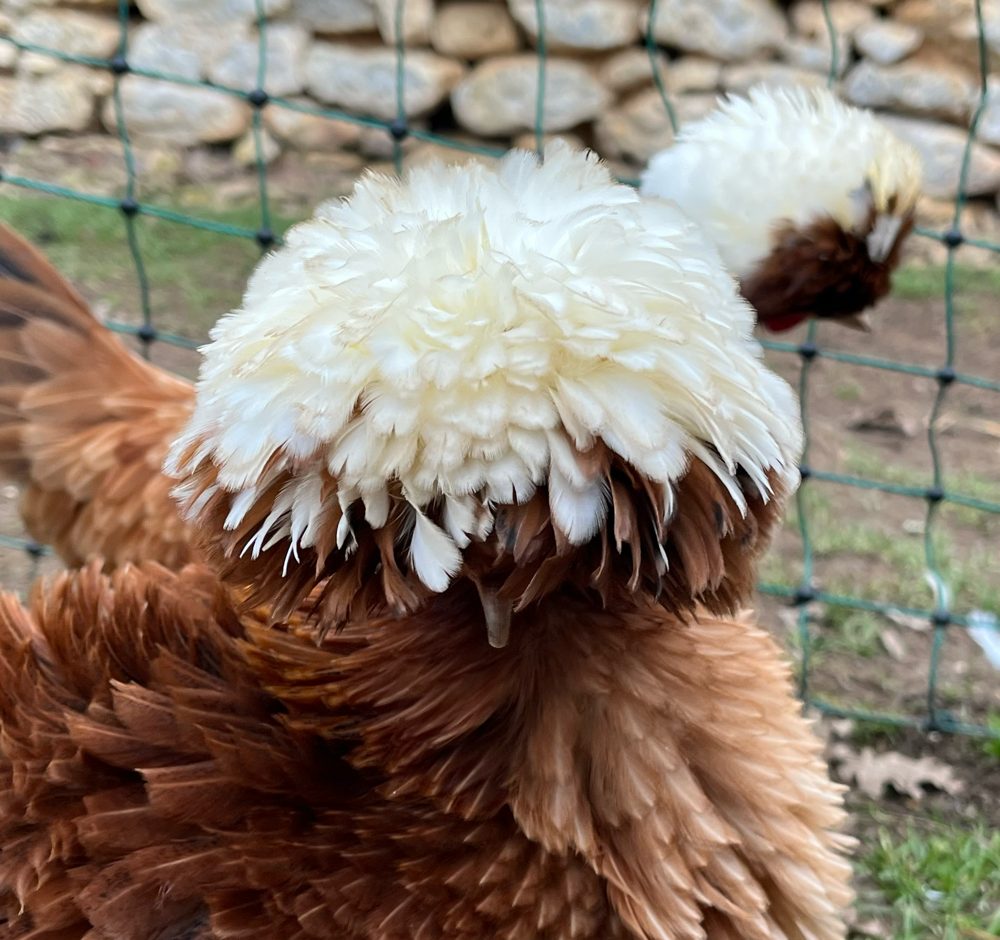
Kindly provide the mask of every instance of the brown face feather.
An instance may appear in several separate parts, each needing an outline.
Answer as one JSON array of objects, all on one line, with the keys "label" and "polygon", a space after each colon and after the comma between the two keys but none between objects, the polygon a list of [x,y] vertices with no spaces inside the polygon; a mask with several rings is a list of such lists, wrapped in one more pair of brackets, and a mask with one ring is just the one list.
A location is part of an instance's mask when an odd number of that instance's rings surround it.
[{"label": "brown face feather", "polygon": [[[495,527],[486,539],[466,547],[459,577],[474,582],[495,616],[489,628],[500,639],[511,611],[522,611],[563,586],[604,606],[618,585],[625,585],[630,593],[655,597],[664,608],[682,615],[700,604],[717,613],[732,613],[747,601],[752,590],[757,559],[765,548],[786,496],[776,472],[769,475],[773,497],[766,503],[747,475],[736,474],[749,508],[744,516],[724,486],[702,460],[693,459],[685,476],[675,485],[673,516],[663,522],[664,492],[608,450],[594,460],[594,470],[606,483],[611,503],[605,525],[586,545],[572,545],[551,521],[546,488],[542,487],[526,503],[494,506]],[[248,604],[272,606],[276,621],[290,616],[313,590],[318,590],[314,613],[326,629],[357,619],[393,612],[405,614],[420,608],[432,594],[419,580],[397,538],[408,524],[407,505],[400,492],[393,494],[393,508],[385,525],[374,531],[366,522],[360,500],[347,508],[356,547],[337,549],[335,536],[342,514],[332,484],[316,546],[299,549],[299,561],[286,568],[287,537],[254,557],[242,551],[266,513],[256,505],[236,531],[225,531],[223,523],[231,507],[231,495],[218,491],[205,505],[199,519],[209,559],[228,583],[245,591]],[[216,468],[208,462],[196,473],[198,491],[214,483]],[[259,500],[269,508],[286,479],[279,479]]]},{"label": "brown face feather", "polygon": [[[848,233],[832,218],[822,219],[803,229],[787,224],[776,232],[772,251],[753,272],[741,281],[742,294],[756,310],[759,322],[773,330],[787,329],[808,318],[835,319],[850,317],[872,306],[889,293],[891,286],[891,272],[897,266],[903,242],[915,223],[910,216],[904,222],[892,250],[883,262],[873,261],[869,255],[865,232]],[[874,224],[874,216],[868,227]]]}]

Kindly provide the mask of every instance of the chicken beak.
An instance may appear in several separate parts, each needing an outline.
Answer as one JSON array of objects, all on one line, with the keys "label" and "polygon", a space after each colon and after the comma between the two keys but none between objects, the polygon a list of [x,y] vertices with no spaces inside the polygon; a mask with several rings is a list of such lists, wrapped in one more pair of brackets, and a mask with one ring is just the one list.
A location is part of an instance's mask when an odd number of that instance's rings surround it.
[{"label": "chicken beak", "polygon": [[902,232],[905,220],[899,216],[884,214],[880,214],[876,218],[872,229],[867,238],[867,247],[870,259],[876,263],[884,263],[890,256]]},{"label": "chicken beak", "polygon": [[857,331],[865,333],[872,333],[872,328],[870,320],[866,313],[860,313],[841,318],[838,318],[837,322],[844,326]]},{"label": "chicken beak", "polygon": [[497,649],[503,649],[508,642],[513,610],[513,602],[499,597],[499,589],[476,583],[477,588],[484,613],[490,646]]}]

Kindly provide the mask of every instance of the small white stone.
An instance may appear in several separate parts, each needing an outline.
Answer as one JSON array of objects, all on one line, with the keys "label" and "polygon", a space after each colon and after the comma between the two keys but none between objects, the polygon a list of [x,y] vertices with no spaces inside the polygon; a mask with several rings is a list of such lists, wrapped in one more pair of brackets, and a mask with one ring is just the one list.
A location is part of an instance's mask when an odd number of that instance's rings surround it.
[{"label": "small white stone", "polygon": [[[302,91],[304,85],[303,66],[309,42],[309,34],[297,25],[286,23],[274,23],[266,28],[266,75],[264,89],[269,95],[278,96],[295,95]],[[222,57],[209,69],[209,78],[216,84],[248,91],[256,88],[260,52],[258,35],[253,34],[247,38],[233,42]]]},{"label": "small white stone", "polygon": [[[258,158],[258,146],[257,137],[251,127],[233,146],[232,154],[234,162],[239,166],[248,167],[256,167]],[[259,150],[265,165],[271,164],[281,153],[281,145],[262,128],[260,135],[260,145]]]},{"label": "small white stone", "polygon": [[[875,12],[869,5],[855,0],[830,0],[829,7],[830,18],[838,34],[851,38],[858,27],[875,20]],[[816,38],[830,34],[823,5],[819,0],[802,0],[791,8],[791,18],[796,32],[801,36]]]},{"label": "small white stone", "polygon": [[[431,25],[434,18],[434,0],[404,0],[402,8],[402,24],[403,40],[406,45],[419,45],[429,42]],[[385,43],[394,45],[397,41],[396,24],[399,0],[370,0],[374,8],[377,27]]]},{"label": "small white stone", "polygon": [[[569,49],[592,50],[608,50],[630,45],[639,38],[640,27],[639,7],[635,0],[547,0],[544,7],[546,42],[548,48],[556,51]],[[536,0],[507,0],[511,13],[533,40],[538,38],[538,21]]]},{"label": "small white stone", "polygon": [[778,49],[787,34],[788,28],[786,19],[772,0],[661,0],[657,6],[653,32],[655,39],[661,44],[708,55],[722,60],[745,59],[763,52]]},{"label": "small white stone", "polygon": [[91,121],[94,111],[93,72],[89,69],[75,64],[67,64],[48,74],[40,76],[20,73],[16,78],[0,77],[0,131],[35,136],[46,132],[59,131],[78,132],[84,130]]},{"label": "small white stone", "polygon": [[733,65],[722,70],[722,85],[725,91],[741,95],[746,94],[752,86],[765,85],[772,88],[797,86],[826,87],[827,77],[820,73],[801,69],[775,62],[758,62],[744,65]]},{"label": "small white stone", "polygon": [[369,0],[292,0],[292,20],[315,33],[328,34],[347,34],[372,31],[376,28],[375,11]]},{"label": "small white stone", "polygon": [[[185,21],[192,23],[199,22],[220,25],[240,23],[246,25],[257,20],[256,0],[136,0],[137,6],[147,20],[176,22]],[[289,0],[262,0],[263,12],[266,17],[272,17],[288,11]]]},{"label": "small white stone", "polygon": [[854,35],[854,43],[860,54],[882,65],[891,65],[902,60],[917,51],[924,40],[924,34],[919,28],[887,19],[881,19],[865,24],[858,28]]},{"label": "small white stone", "polygon": [[237,23],[224,25],[197,23],[182,20],[177,22],[159,23],[145,23],[137,28],[132,38],[128,54],[128,61],[134,67],[191,80],[205,79],[216,62],[223,57],[234,44],[248,41],[251,33],[246,23]]},{"label": "small white stone", "polygon": [[[828,77],[831,71],[832,59],[832,47],[827,33],[814,38],[805,38],[797,36],[789,37],[782,45],[782,57],[793,67],[823,74]],[[843,77],[851,63],[851,40],[842,34],[837,37],[837,77]]]},{"label": "small white stone", "polygon": [[[596,147],[601,156],[613,160],[624,160],[643,165],[656,153],[672,144],[674,136],[668,114],[657,89],[651,88],[637,94],[622,104],[602,114],[594,125]],[[708,115],[717,105],[718,96],[712,94],[676,95],[670,99],[680,126]]]},{"label": "small white stone", "polygon": [[0,42],[0,70],[12,70],[17,66],[19,55],[19,49],[15,46],[5,42]]},{"label": "small white stone", "polygon": [[[275,105],[268,105],[265,109],[263,115],[265,125],[272,134],[293,149],[308,151],[333,151],[357,145],[361,134],[361,126],[352,122],[324,117]],[[307,106],[316,106],[308,98],[298,98],[289,101]]]},{"label": "small white stone", "polygon": [[[559,134],[542,134],[542,143],[543,148],[555,140],[561,141],[575,150],[585,150],[586,146],[582,139],[571,133],[561,133]],[[534,151],[538,148],[535,132],[528,132],[515,137],[512,143],[512,148]]]},{"label": "small white stone", "polygon": [[[190,146],[200,142],[208,143],[230,141],[242,135],[249,125],[250,109],[246,102],[234,96],[208,88],[192,87],[135,75],[126,75],[120,85],[123,112],[128,126],[133,134],[152,139],[165,140],[181,146]],[[109,100],[104,106],[103,121],[109,131],[115,132],[116,124],[113,103]]]},{"label": "small white stone", "polygon": [[[879,116],[887,127],[918,150],[923,162],[925,179],[923,189],[926,195],[939,199],[954,199],[957,193],[961,167],[967,140],[967,131],[947,124],[886,114]],[[977,143],[973,147],[966,189],[969,196],[991,195],[1000,189],[1000,151]]]},{"label": "small white stone", "polygon": [[[452,92],[452,109],[459,124],[474,133],[486,136],[503,136],[531,129],[534,125],[538,86],[538,59],[533,54],[490,59],[476,68]],[[547,131],[565,130],[595,118],[611,104],[611,95],[587,66],[578,61],[553,57],[547,61],[543,121]]]},{"label": "small white stone", "polygon": [[978,88],[970,73],[958,66],[948,63],[926,62],[921,59],[913,59],[891,66],[882,66],[870,61],[863,61],[849,73],[844,83],[844,97],[859,106],[962,121],[967,119]]},{"label": "small white stone", "polygon": [[[598,75],[601,81],[607,88],[619,93],[628,91],[653,80],[653,73],[648,51],[643,48],[630,48],[619,52],[608,58],[599,69]],[[667,81],[668,64],[667,58],[661,51],[657,51],[656,56],[659,74],[663,82]]]},{"label": "small white stone", "polygon": [[110,58],[117,50],[120,38],[120,28],[118,20],[114,17],[97,15],[73,10],[35,10],[18,22],[13,31],[13,38],[22,42],[60,51],[67,54],[98,58]]},{"label": "small white stone", "polygon": [[[387,47],[361,48],[352,45],[317,42],[312,46],[306,60],[306,80],[308,92],[322,101],[358,113],[386,120],[394,120],[397,113],[397,61],[395,51]],[[439,105],[464,74],[464,68],[460,63],[423,50],[407,51],[404,62],[404,103],[407,115],[425,114]]]},{"label": "small white stone", "polygon": [[456,2],[441,7],[437,12],[431,31],[431,42],[435,50],[444,55],[471,60],[516,52],[519,47],[517,28],[505,7],[496,3],[488,4],[480,2]]}]

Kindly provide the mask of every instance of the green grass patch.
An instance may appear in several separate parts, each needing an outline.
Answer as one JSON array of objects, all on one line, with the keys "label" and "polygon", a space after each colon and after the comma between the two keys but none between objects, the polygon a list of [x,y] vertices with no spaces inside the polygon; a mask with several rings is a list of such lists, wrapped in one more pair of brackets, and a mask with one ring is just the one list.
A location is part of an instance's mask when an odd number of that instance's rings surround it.
[{"label": "green grass patch", "polygon": [[962,829],[929,823],[929,831],[921,831],[912,825],[899,835],[882,828],[873,847],[859,858],[859,867],[876,885],[885,901],[871,912],[891,919],[894,940],[973,940],[1000,935],[1000,833],[989,831],[982,825]]},{"label": "green grass patch", "polygon": [[[157,328],[201,341],[218,317],[238,305],[248,277],[260,257],[260,250],[253,240],[217,233],[149,216],[137,216],[136,227],[138,248],[148,279],[152,322]],[[66,277],[95,305],[106,305],[109,319],[134,324],[143,322],[137,266],[129,245],[124,219],[119,210],[65,198],[44,196],[12,197],[0,197],[0,219],[36,244]],[[255,230],[261,224],[255,208],[221,211],[199,210],[197,214],[207,220]],[[276,216],[271,225],[281,235],[295,220]]]},{"label": "green grass patch", "polygon": [[[943,297],[945,292],[946,268],[941,266],[909,266],[898,269],[893,276],[892,287],[894,295],[903,299],[920,300]],[[994,267],[983,268],[961,265],[956,265],[954,269],[954,290],[968,293],[995,296],[1000,290],[1000,269]]]}]

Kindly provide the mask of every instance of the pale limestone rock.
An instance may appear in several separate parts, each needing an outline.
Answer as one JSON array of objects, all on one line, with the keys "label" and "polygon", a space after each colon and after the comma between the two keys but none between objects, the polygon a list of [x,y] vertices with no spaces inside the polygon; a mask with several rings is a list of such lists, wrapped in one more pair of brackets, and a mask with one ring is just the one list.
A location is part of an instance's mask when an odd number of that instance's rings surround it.
[{"label": "pale limestone rock", "polygon": [[[960,171],[967,140],[966,132],[956,127],[935,122],[891,115],[880,115],[885,124],[902,139],[913,145],[920,153],[924,166],[925,180],[923,191],[926,195],[941,199],[953,199],[957,193]],[[1000,152],[990,147],[974,144],[966,188],[969,196],[990,195],[1000,190]]]},{"label": "pale limestone rock", "polygon": [[[476,68],[452,92],[452,109],[461,127],[484,136],[501,136],[531,129],[534,125],[538,87],[538,61],[533,54],[490,59]],[[543,124],[547,131],[562,131],[593,119],[610,105],[612,96],[586,65],[575,60],[552,57],[547,62]]]},{"label": "pale limestone rock", "polygon": [[772,0],[659,0],[652,32],[659,43],[693,52],[699,52],[723,60],[745,59],[766,51],[777,49],[787,35],[787,20]]},{"label": "pale limestone rock", "polygon": [[[546,42],[548,48],[554,50],[608,50],[630,45],[639,38],[639,6],[635,0],[547,0],[544,7]],[[536,0],[507,0],[511,13],[533,40],[538,38],[538,22]]]},{"label": "pale limestone rock", "polygon": [[726,92],[743,95],[752,87],[758,85],[765,85],[772,88],[779,87],[789,87],[798,85],[817,87],[824,87],[828,84],[826,76],[817,72],[800,69],[780,63],[772,62],[759,62],[742,65],[733,65],[722,70],[722,86]]},{"label": "pale limestone rock", "polygon": [[[431,163],[440,163],[446,166],[451,165],[464,165],[474,162],[489,166],[494,166],[499,158],[449,146],[435,142],[421,142],[404,157],[403,164],[404,169]],[[478,142],[471,138],[460,138],[454,138],[474,147]]]},{"label": "pale limestone rock", "polygon": [[15,77],[0,77],[0,132],[23,134],[30,136],[56,131],[81,132],[90,124],[94,114],[95,88],[106,87],[97,82],[98,73],[85,67],[73,64],[64,64],[51,73],[39,76],[23,73]]},{"label": "pale limestone rock", "polygon": [[36,76],[51,75],[59,70],[63,64],[59,59],[43,54],[24,50],[19,57],[16,74],[26,76]]},{"label": "pale limestone rock", "polygon": [[[644,165],[656,153],[672,144],[674,137],[668,115],[658,91],[654,88],[640,92],[621,105],[601,115],[595,124],[595,136],[596,148],[603,157],[613,160],[625,160]],[[679,126],[704,117],[717,106],[718,96],[711,94],[678,95],[671,98]]]},{"label": "pale limestone rock", "polygon": [[673,61],[669,66],[666,85],[669,92],[677,95],[698,92],[713,92],[720,86],[723,68],[721,64],[713,60],[696,56],[685,56]]},{"label": "pale limestone rock", "polygon": [[506,8],[498,3],[466,2],[456,2],[439,7],[431,31],[431,44],[436,51],[444,55],[462,59],[475,60],[490,56],[514,53],[519,49],[519,40],[516,27]]},{"label": "pale limestone rock", "polygon": [[98,58],[109,58],[117,52],[120,36],[120,27],[117,18],[73,10],[48,9],[33,11],[15,24],[12,37],[19,41],[60,51],[68,54]]},{"label": "pale limestone rock", "polygon": [[[830,0],[829,7],[830,18],[838,35],[844,35],[850,38],[859,27],[874,20],[875,13],[871,6],[858,0]],[[796,33],[801,36],[815,38],[829,35],[829,30],[822,3],[817,0],[801,0],[791,8],[791,18]]]},{"label": "pale limestone rock", "polygon": [[[189,22],[214,23],[218,25],[240,23],[248,24],[257,20],[257,12],[255,0],[136,0],[137,6],[147,20],[179,22],[185,20]],[[266,17],[271,17],[287,12],[290,0],[263,0],[263,10]]]},{"label": "pale limestone rock", "polygon": [[[333,151],[356,146],[361,134],[361,126],[352,122],[329,118],[268,104],[263,113],[264,124],[273,135],[292,149],[307,151]],[[289,99],[295,103],[315,106],[307,98]]]},{"label": "pale limestone rock", "polygon": [[891,66],[881,66],[871,61],[864,61],[851,71],[844,83],[844,97],[858,106],[908,113],[916,115],[962,121],[968,118],[977,87],[969,72],[955,64],[926,62],[921,59],[913,59]]},{"label": "pale limestone rock", "polygon": [[[925,34],[924,46],[938,49],[960,62],[976,63],[978,59],[978,33],[975,9],[975,0],[903,0],[892,12],[894,21],[919,27]],[[1000,51],[1000,0],[982,0],[982,12],[987,43],[992,53],[992,65],[996,69]]]},{"label": "pale limestone rock", "polygon": [[[782,57],[793,67],[829,76],[832,64],[832,45],[828,34],[822,34],[816,37],[807,38],[796,36],[789,37],[783,44],[781,49]],[[851,63],[851,39],[847,36],[841,33],[837,38],[837,77],[843,77]]]},{"label": "pale limestone rock", "polygon": [[0,70],[14,70],[18,63],[19,51],[17,47],[5,42],[0,42]]},{"label": "pale limestone rock", "polygon": [[[233,146],[232,155],[235,165],[243,167],[257,167],[258,145],[255,133],[251,127]],[[272,163],[281,155],[281,145],[264,129],[260,130],[260,154],[266,166]]]},{"label": "pale limestone rock", "polygon": [[[560,140],[575,150],[585,150],[586,146],[582,139],[571,133],[562,133],[560,134],[542,134],[542,144],[543,148],[555,140]],[[512,147],[516,149],[529,150],[533,151],[537,149],[536,136],[534,132],[526,132],[515,137],[512,142]]]},{"label": "pale limestone rock", "polygon": [[[394,159],[396,141],[386,130],[379,128],[362,125],[358,142],[358,149],[366,158],[379,161],[390,161]],[[402,154],[408,154],[422,143],[419,139],[409,136],[398,143]],[[411,122],[411,127],[418,127],[425,130],[424,122]]]},{"label": "pale limestone rock", "polygon": [[234,45],[250,41],[251,32],[249,26],[242,22],[227,24],[198,23],[182,19],[176,22],[158,23],[144,23],[136,29],[130,44],[128,60],[132,66],[192,80],[207,79],[215,64],[223,58]]},{"label": "pale limestone rock", "polygon": [[[637,47],[620,51],[610,56],[599,68],[598,77],[607,88],[618,93],[626,92],[653,80],[653,73],[648,51],[644,48]],[[656,56],[660,78],[666,83],[669,68],[667,56],[658,50]]]},{"label": "pale limestone rock", "polygon": [[[86,134],[67,136],[52,135],[35,140],[23,140],[5,159],[5,169],[12,174],[29,176],[38,180],[85,191],[96,195],[121,196],[124,192],[127,176],[121,143],[115,135]],[[181,155],[177,149],[168,147],[149,147],[137,144],[132,147],[133,164],[144,194],[172,191],[176,186],[181,164]]]},{"label": "pale limestone rock", "polygon": [[291,0],[291,17],[293,21],[316,33],[329,34],[342,34],[361,33],[375,30],[376,24],[375,9],[368,0]]},{"label": "pale limestone rock", "polygon": [[[304,84],[303,66],[310,36],[302,27],[289,23],[273,23],[266,28],[266,78],[263,89],[270,95],[279,96],[295,95],[302,91]],[[209,68],[209,78],[217,84],[249,91],[257,87],[257,79],[259,56],[259,39],[254,33],[246,39],[233,42],[218,61]]]},{"label": "pale limestone rock", "polygon": [[923,31],[914,26],[887,19],[879,19],[866,24],[858,28],[854,35],[854,43],[859,53],[881,65],[892,65],[908,57],[918,50],[924,40]]},{"label": "pale limestone rock", "polygon": [[977,127],[977,140],[993,145],[1000,145],[1000,77],[992,75],[988,78],[987,94]]},{"label": "pale limestone rock", "polygon": [[[402,11],[402,26],[403,40],[406,45],[423,45],[429,41],[431,25],[434,18],[434,0],[404,0]],[[385,43],[393,45],[397,42],[396,29],[396,19],[398,7],[398,0],[370,0],[375,10],[376,22],[380,34]]]},{"label": "pale limestone rock", "polygon": [[[364,48],[351,45],[317,42],[310,49],[305,65],[307,89],[312,95],[326,103],[358,113],[386,120],[394,120],[397,112],[397,63],[395,50],[385,47]],[[404,105],[408,116],[425,114],[440,104],[466,71],[459,62],[422,50],[409,50],[405,57],[404,82]]]},{"label": "pale limestone rock", "polygon": [[[134,75],[127,75],[121,81],[121,96],[125,119],[131,132],[144,138],[168,141],[181,146],[189,146],[202,142],[206,143],[231,141],[242,135],[249,125],[250,107],[244,100],[212,89],[187,86]],[[104,125],[113,132],[116,126],[112,101],[107,101],[103,114]]]}]

